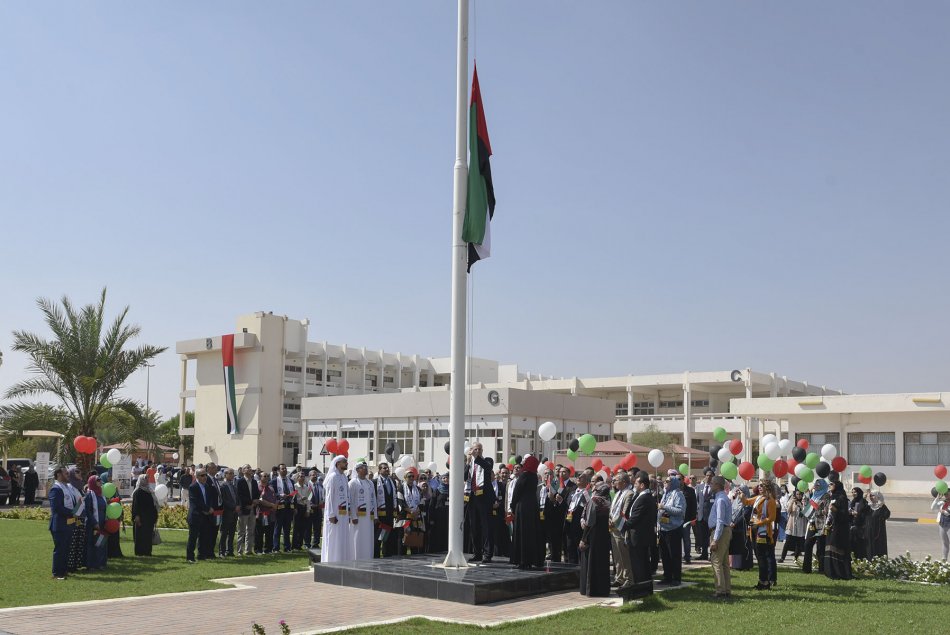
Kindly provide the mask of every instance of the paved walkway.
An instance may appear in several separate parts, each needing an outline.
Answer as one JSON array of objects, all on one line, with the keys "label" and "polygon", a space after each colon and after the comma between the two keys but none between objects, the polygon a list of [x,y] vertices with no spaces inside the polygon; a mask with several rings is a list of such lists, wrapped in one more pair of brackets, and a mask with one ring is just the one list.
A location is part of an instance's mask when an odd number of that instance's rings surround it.
[{"label": "paved walkway", "polygon": [[[75,635],[83,631],[84,615],[92,617],[97,631],[105,633],[139,632],[162,633],[216,632],[230,635],[250,634],[254,621],[262,623],[269,633],[279,631],[278,622],[285,619],[294,633],[323,633],[350,627],[395,621],[411,617],[422,617],[484,626],[514,620],[535,618],[540,616],[598,604],[609,598],[587,598],[573,591],[476,607],[470,605],[315,583],[311,571],[218,580],[236,585],[225,589],[19,608],[0,609],[0,632],[18,635]],[[486,614],[493,619],[485,622]]]}]

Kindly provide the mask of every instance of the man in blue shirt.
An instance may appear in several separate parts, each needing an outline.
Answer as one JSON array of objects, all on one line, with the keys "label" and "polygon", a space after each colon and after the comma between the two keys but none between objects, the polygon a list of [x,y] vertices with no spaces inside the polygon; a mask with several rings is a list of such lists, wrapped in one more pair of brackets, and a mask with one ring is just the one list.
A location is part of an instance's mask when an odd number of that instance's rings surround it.
[{"label": "man in blue shirt", "polygon": [[680,489],[680,479],[676,477],[669,477],[666,482],[666,488],[658,507],[657,519],[659,530],[660,556],[664,572],[662,582],[674,586],[681,585],[682,559],[682,535],[686,503],[684,496]]},{"label": "man in blue shirt", "polygon": [[732,533],[731,523],[732,519],[732,509],[730,501],[724,491],[725,487],[725,479],[721,476],[714,476],[711,481],[710,485],[713,496],[713,504],[708,519],[708,524],[710,540],[709,547],[710,558],[714,575],[716,590],[712,597],[717,598],[729,598],[731,594],[731,578],[730,567],[727,561],[729,553],[729,545]]}]

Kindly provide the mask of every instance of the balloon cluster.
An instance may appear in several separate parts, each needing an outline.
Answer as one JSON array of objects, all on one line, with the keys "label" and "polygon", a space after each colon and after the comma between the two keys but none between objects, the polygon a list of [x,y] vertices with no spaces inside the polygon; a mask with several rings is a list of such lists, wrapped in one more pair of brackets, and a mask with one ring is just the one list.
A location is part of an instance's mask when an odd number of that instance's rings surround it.
[{"label": "balloon cluster", "polygon": [[97,441],[94,437],[90,437],[79,435],[74,438],[73,445],[77,452],[81,454],[95,454],[97,447]]},{"label": "balloon cluster", "polygon": [[328,452],[334,455],[341,455],[348,458],[348,452],[350,445],[347,439],[338,440],[334,438],[330,438],[325,441],[325,446]]},{"label": "balloon cluster", "polygon": [[[122,456],[120,451],[116,448],[112,448],[107,453],[100,456],[99,462],[105,469],[110,469],[121,460]],[[111,498],[110,496],[105,498]]]},{"label": "balloon cluster", "polygon": [[[596,438],[591,434],[584,434],[578,438],[572,439],[569,445],[567,456],[569,460],[574,461],[579,457],[580,453],[588,456],[594,453],[596,449]],[[553,426],[553,423],[547,421]]]},{"label": "balloon cluster", "polygon": [[944,479],[948,473],[948,468],[942,464],[935,467],[933,472],[937,480],[930,493],[934,496],[946,494],[949,489],[950,491],[950,485]]}]

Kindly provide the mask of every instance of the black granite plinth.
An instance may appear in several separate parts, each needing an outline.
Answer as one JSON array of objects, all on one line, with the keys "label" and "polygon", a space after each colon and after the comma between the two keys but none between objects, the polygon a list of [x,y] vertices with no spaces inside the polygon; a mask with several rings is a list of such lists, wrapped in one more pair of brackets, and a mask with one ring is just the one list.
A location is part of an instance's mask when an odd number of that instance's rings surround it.
[{"label": "black granite plinth", "polygon": [[314,564],[314,581],[318,582],[477,605],[554,592],[579,589],[578,569],[576,565],[552,563],[549,570],[520,570],[507,564],[507,560],[483,564],[472,565],[464,569],[447,569],[436,566],[443,562],[445,554],[426,554],[381,559]]}]

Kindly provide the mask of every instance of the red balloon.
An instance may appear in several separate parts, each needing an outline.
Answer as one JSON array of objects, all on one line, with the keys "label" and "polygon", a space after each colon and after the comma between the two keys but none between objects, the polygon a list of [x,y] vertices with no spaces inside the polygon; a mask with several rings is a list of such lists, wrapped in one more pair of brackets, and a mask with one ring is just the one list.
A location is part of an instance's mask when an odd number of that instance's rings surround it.
[{"label": "red balloon", "polygon": [[118,532],[120,528],[120,521],[117,519],[107,519],[104,525],[105,532],[109,534],[113,534]]},{"label": "red balloon", "polygon": [[554,470],[555,466],[554,462],[549,460],[545,463],[546,467],[548,467],[549,470]]},{"label": "red balloon", "polygon": [[870,484],[872,479],[869,477],[859,476],[859,481],[864,484]]},{"label": "red balloon", "polygon": [[848,464],[845,458],[841,456],[837,456],[831,463],[832,469],[840,474],[846,470]]},{"label": "red balloon", "polygon": [[95,437],[84,437],[83,446],[84,444],[83,453],[88,454],[94,454],[96,451],[98,446],[97,441]]},{"label": "red balloon", "polygon": [[793,458],[788,458],[786,462],[788,472],[794,474],[795,468],[799,463]]},{"label": "red balloon", "polygon": [[572,465],[568,465],[569,472],[571,477],[573,477],[575,474],[575,467]]},{"label": "red balloon", "polygon": [[596,458],[592,461],[591,466],[595,472],[602,471],[600,470],[604,467],[602,459]]},{"label": "red balloon", "polygon": [[729,451],[735,456],[739,456],[743,449],[743,445],[740,439],[734,439],[728,443],[728,447]]},{"label": "red balloon", "polygon": [[85,442],[86,436],[79,435],[74,438],[73,445],[77,452],[81,453],[85,453],[84,450],[85,446]]},{"label": "red balloon", "polygon": [[337,444],[337,448],[339,452],[345,456],[347,456],[350,445],[347,439],[341,439]]},{"label": "red balloon", "polygon": [[937,465],[934,469],[934,474],[938,479],[942,479],[947,476],[948,471],[947,467],[943,465]]},{"label": "red balloon", "polygon": [[738,466],[738,470],[739,474],[743,479],[747,480],[751,480],[755,473],[755,467],[749,461],[744,461]]},{"label": "red balloon", "polygon": [[772,471],[777,478],[782,478],[788,473],[789,469],[788,463],[782,459],[778,459],[773,465]]},{"label": "red balloon", "polygon": [[609,477],[611,474],[611,470],[609,466],[604,465],[602,469]]},{"label": "red balloon", "polygon": [[625,460],[626,469],[631,469],[636,466],[637,462],[637,456],[633,453],[629,453]]},{"label": "red balloon", "polygon": [[344,458],[348,458],[348,452],[340,452],[339,454],[343,456]]},{"label": "red balloon", "polygon": [[336,438],[331,438],[325,441],[325,446],[328,452],[332,454],[338,454],[338,444]]},{"label": "red balloon", "polygon": [[807,450],[809,446],[809,442],[805,439],[801,439],[797,442],[797,446],[803,449]]}]

